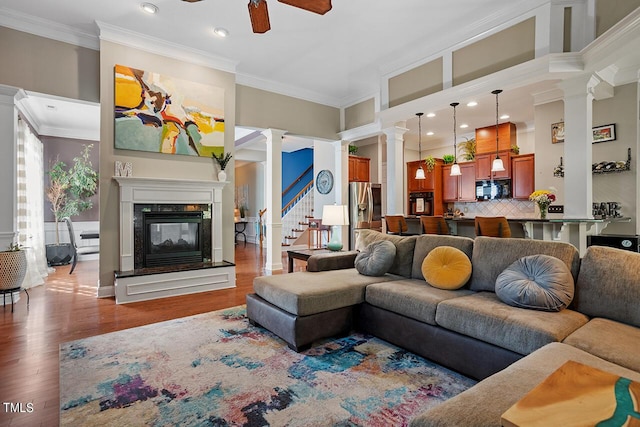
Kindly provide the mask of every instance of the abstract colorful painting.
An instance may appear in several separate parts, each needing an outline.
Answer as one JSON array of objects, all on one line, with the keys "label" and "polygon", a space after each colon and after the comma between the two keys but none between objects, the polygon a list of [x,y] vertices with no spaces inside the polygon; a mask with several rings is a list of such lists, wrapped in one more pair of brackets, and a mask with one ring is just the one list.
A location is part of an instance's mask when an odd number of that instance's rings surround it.
[{"label": "abstract colorful painting", "polygon": [[211,157],[212,152],[221,153],[224,147],[224,89],[217,87],[166,76],[156,73],[144,71],[117,64],[114,71],[115,83],[115,148],[162,153]]}]

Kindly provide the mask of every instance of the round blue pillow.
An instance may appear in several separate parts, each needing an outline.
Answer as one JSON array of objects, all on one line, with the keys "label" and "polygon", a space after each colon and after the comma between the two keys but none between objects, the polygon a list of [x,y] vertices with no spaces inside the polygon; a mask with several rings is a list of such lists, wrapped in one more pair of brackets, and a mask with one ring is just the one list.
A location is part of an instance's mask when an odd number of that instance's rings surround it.
[{"label": "round blue pillow", "polygon": [[495,292],[499,299],[509,305],[516,307],[546,311],[559,311],[567,307],[573,299],[574,293],[574,282],[572,274],[564,262],[557,258],[551,256],[539,254],[520,258],[509,266],[499,275],[496,281]]},{"label": "round blue pillow", "polygon": [[393,264],[396,253],[396,247],[391,241],[383,240],[378,241],[374,241],[357,254],[355,261],[355,267],[360,274],[371,276],[382,276],[387,273]]}]

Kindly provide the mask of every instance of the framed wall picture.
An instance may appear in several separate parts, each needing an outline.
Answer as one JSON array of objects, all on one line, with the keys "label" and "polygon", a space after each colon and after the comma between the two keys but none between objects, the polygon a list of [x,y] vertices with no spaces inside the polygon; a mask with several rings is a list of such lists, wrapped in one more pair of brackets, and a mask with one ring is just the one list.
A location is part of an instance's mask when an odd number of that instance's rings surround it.
[{"label": "framed wall picture", "polygon": [[552,143],[560,143],[564,142],[564,122],[559,122],[551,125],[551,129]]},{"label": "framed wall picture", "polygon": [[616,139],[615,128],[615,124],[606,125],[593,128],[593,138],[592,143],[597,143],[609,141],[612,141]]}]

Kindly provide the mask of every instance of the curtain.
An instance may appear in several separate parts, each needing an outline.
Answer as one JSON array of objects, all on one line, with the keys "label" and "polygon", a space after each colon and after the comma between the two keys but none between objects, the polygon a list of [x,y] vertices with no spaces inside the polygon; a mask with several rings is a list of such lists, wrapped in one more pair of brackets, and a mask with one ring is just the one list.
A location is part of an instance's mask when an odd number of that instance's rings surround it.
[{"label": "curtain", "polygon": [[23,288],[28,288],[45,283],[44,279],[48,274],[45,245],[44,230],[44,179],[43,150],[42,143],[32,131],[24,119],[19,118],[18,122],[17,165],[17,215],[18,243],[26,248],[28,264],[27,274],[23,283]]}]

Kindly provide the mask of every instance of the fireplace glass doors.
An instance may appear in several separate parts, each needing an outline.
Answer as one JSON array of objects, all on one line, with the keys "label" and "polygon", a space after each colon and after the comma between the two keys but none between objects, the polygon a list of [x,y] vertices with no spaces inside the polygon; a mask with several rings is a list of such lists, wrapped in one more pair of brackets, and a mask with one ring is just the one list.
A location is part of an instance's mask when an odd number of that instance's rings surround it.
[{"label": "fireplace glass doors", "polygon": [[144,267],[156,267],[169,265],[199,263],[203,262],[203,212],[144,212],[143,221]]}]

